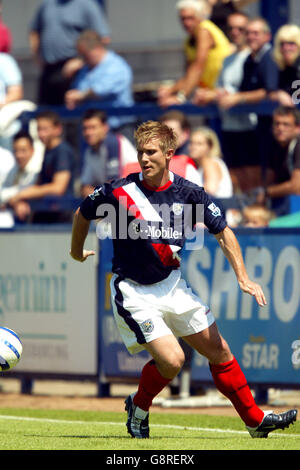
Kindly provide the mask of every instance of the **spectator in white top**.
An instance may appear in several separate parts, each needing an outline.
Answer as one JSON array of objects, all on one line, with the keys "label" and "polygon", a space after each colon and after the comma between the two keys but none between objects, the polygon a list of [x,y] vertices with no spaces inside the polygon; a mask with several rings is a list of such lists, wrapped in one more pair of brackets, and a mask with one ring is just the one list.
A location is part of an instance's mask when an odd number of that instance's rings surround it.
[{"label": "spectator in white top", "polygon": [[21,130],[13,137],[13,155],[9,152],[1,148],[1,157],[6,159],[7,168],[1,179],[0,190],[0,226],[7,227],[14,226],[15,220],[25,220],[30,214],[30,207],[26,201],[20,201],[15,205],[13,209],[9,206],[9,200],[17,194],[21,190],[35,183],[38,177],[42,164],[42,155],[40,151],[35,149],[33,140],[30,134]]},{"label": "spectator in white top", "polygon": [[34,143],[33,139],[30,134],[25,131],[21,130],[14,136],[13,141],[14,163],[6,175],[4,179],[0,193],[0,203],[5,204],[22,189],[35,183],[42,166],[42,156],[40,152],[35,152]]},{"label": "spectator in white top", "polygon": [[6,53],[0,53],[0,109],[1,113],[0,126],[0,146],[9,149],[7,150],[12,150],[11,143],[11,139],[14,134],[20,130],[21,125],[17,120],[7,121],[5,114],[6,105],[19,101],[23,98],[23,80],[21,71],[18,64],[14,58],[14,57]]},{"label": "spectator in white top", "polygon": [[207,127],[200,127],[192,131],[190,141],[190,155],[197,165],[201,180],[201,184],[207,193],[216,198],[227,198],[232,197],[233,193],[232,181],[227,167],[221,157],[221,150],[218,137],[214,131]]},{"label": "spectator in white top", "polygon": [[[9,173],[13,167],[15,162],[13,154],[8,150],[4,148],[0,147],[0,193],[1,193],[4,181]],[[5,228],[10,227],[14,225],[13,217],[10,212],[6,210],[5,206],[0,202],[0,227]]]},{"label": "spectator in white top", "polygon": [[129,140],[124,135],[112,131],[109,126],[106,113],[98,109],[89,109],[84,114],[82,120],[82,126],[83,136],[88,146],[83,155],[83,165],[80,178],[81,182],[81,194],[84,198],[93,192],[95,187],[115,178],[119,178],[127,164],[137,162],[137,154],[136,150]]},{"label": "spectator in white top", "polygon": [[0,147],[0,192],[1,190],[4,182],[9,172],[13,168],[15,160],[13,154],[8,150],[2,147]]}]

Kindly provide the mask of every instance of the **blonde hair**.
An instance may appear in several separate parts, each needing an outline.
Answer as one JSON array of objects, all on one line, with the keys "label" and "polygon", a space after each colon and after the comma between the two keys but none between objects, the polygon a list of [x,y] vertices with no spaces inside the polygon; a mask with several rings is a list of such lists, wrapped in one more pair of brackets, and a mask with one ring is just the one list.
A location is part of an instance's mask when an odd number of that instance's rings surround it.
[{"label": "blonde hair", "polygon": [[208,1],[209,0],[179,0],[176,5],[176,9],[179,10],[186,8],[189,8],[194,9],[198,16],[204,19],[206,19],[210,17],[212,9]]},{"label": "blonde hair", "polygon": [[136,143],[136,148],[142,147],[146,143],[153,139],[161,140],[159,144],[160,148],[164,154],[170,149],[175,151],[177,147],[177,136],[173,129],[163,123],[156,121],[148,121],[141,124],[137,129],[134,134],[134,138]]},{"label": "blonde hair", "polygon": [[207,144],[208,144],[210,148],[209,157],[217,157],[222,158],[222,153],[219,139],[215,131],[214,132],[211,128],[204,126],[202,126],[197,128],[192,131],[191,136],[197,134],[201,134],[206,138]]},{"label": "blonde hair", "polygon": [[294,24],[287,24],[280,27],[276,34],[274,38],[274,42],[273,55],[275,62],[282,71],[284,69],[285,65],[280,48],[280,44],[282,41],[295,42],[298,46],[300,55],[300,29],[298,25]]},{"label": "blonde hair", "polygon": [[268,225],[268,224],[275,216],[274,212],[267,208],[267,207],[256,204],[252,204],[244,208],[242,212],[244,222],[245,218],[253,216],[253,215],[260,218],[263,222],[263,224]]}]

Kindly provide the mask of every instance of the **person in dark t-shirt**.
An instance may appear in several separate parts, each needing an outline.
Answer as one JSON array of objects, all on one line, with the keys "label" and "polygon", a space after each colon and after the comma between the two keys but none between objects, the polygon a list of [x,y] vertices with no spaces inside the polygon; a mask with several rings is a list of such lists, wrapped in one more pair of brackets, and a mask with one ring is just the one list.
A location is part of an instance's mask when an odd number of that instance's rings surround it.
[{"label": "person in dark t-shirt", "polygon": [[272,129],[274,138],[272,145],[270,158],[268,163],[267,180],[267,185],[260,193],[257,198],[257,202],[264,203],[269,199],[273,210],[279,215],[284,215],[289,213],[289,196],[294,194],[300,194],[300,114],[296,107],[280,106],[273,112],[273,122]]},{"label": "person in dark t-shirt", "polygon": [[177,145],[176,133],[163,123],[149,121],[140,125],[135,133],[136,144],[141,172],[132,174],[99,187],[83,201],[74,216],[70,254],[75,261],[83,262],[95,252],[83,248],[91,220],[102,218],[111,220],[114,251],[113,262],[113,275],[111,281],[111,296],[115,319],[124,342],[129,352],[133,354],[144,349],[153,357],[143,368],[137,392],[128,396],[125,401],[127,413],[127,430],[132,437],[149,438],[149,409],[155,396],[175,378],[184,363],[183,351],[176,337],[181,337],[193,348],[208,358],[212,375],[218,390],[230,399],[253,437],[265,437],[277,426],[270,426],[270,422],[287,425],[296,419],[297,410],[291,410],[281,415],[267,414],[258,407],[254,400],[244,375],[226,342],[219,333],[212,312],[191,290],[181,276],[179,252],[188,239],[188,233],[195,225],[204,224],[216,238],[234,270],[242,291],[254,296],[259,305],[266,305],[266,299],[260,286],[249,279],[245,267],[237,239],[227,224],[219,207],[214,204],[202,188],[169,171],[169,164]]},{"label": "person in dark t-shirt", "polygon": [[[231,94],[226,94],[220,99],[219,104],[221,109],[228,110],[237,105],[242,104],[248,104],[253,105],[258,104],[268,99],[272,93],[278,89],[278,77],[279,73],[278,68],[272,57],[271,32],[270,26],[266,20],[260,17],[258,18],[252,18],[248,23],[246,31],[247,40],[247,44],[250,49],[250,53],[244,63],[243,74],[243,78],[238,91]],[[247,158],[246,164],[248,168],[247,175],[248,180],[247,189],[250,190],[257,186],[262,185],[265,177],[266,163],[267,155],[269,155],[272,136],[271,135],[271,117],[258,112],[254,117],[257,122],[255,132],[255,139],[256,152],[253,152],[251,159]],[[241,153],[241,160],[245,157]]]},{"label": "person in dark t-shirt", "polygon": [[[49,111],[43,111],[37,117],[37,127],[38,135],[45,147],[42,167],[36,184],[28,187],[22,190],[8,202],[13,206],[20,201],[27,201],[29,206],[29,201],[41,199],[47,197],[60,197],[73,195],[73,178],[75,166],[74,163],[74,153],[72,148],[68,143],[64,141],[62,135],[63,131],[63,127],[59,117],[55,112]],[[65,221],[63,213],[59,215],[56,211],[51,213],[48,211],[35,216],[35,222],[48,222]]]}]

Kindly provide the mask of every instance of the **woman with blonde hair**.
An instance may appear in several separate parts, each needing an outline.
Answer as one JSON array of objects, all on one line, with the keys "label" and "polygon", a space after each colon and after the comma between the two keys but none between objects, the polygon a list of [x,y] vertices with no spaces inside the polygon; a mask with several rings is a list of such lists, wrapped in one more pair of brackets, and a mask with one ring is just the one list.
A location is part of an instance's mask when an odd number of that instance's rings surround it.
[{"label": "woman with blonde hair", "polygon": [[203,126],[192,131],[190,139],[190,147],[189,154],[196,164],[202,180],[202,184],[207,193],[217,198],[225,198],[232,197],[233,193],[233,187],[229,171],[225,163],[222,158],[220,143],[216,133],[208,127]]},{"label": "woman with blonde hair", "polygon": [[293,86],[294,82],[300,79],[300,26],[293,24],[287,24],[278,29],[274,39],[273,57],[279,69],[279,90],[271,94],[271,98],[283,105],[292,106],[293,104],[292,94],[297,90]]}]

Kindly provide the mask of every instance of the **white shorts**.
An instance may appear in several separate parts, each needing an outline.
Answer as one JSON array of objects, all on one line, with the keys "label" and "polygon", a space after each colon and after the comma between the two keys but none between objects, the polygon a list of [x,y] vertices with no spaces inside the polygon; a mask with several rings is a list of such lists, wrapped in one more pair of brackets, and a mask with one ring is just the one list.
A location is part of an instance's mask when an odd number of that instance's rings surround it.
[{"label": "white shorts", "polygon": [[186,336],[197,333],[209,327],[215,320],[209,308],[201,300],[186,284],[185,280],[181,278],[181,270],[174,270],[164,281],[149,285],[140,285],[128,279],[124,279],[114,274],[111,280],[111,296],[114,315],[122,338],[129,352],[134,354],[144,349],[143,344],[150,342],[157,338],[172,334],[177,337]]}]

